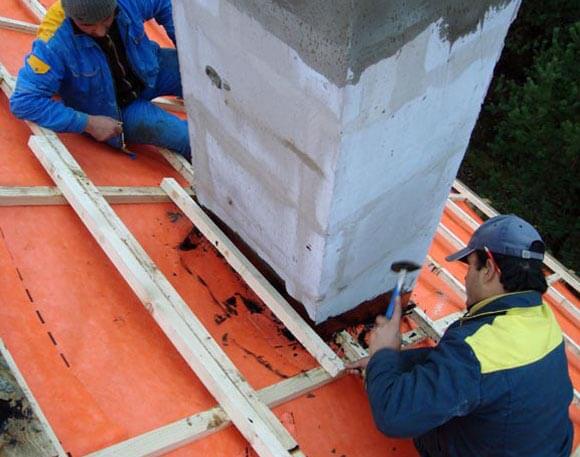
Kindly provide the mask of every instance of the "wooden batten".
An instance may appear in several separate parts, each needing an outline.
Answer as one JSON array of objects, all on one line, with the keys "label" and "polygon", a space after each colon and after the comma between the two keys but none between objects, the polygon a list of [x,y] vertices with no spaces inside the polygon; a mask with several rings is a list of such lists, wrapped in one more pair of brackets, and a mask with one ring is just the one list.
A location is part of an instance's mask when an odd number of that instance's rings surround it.
[{"label": "wooden batten", "polygon": [[298,340],[332,376],[338,375],[344,368],[342,361],[300,316],[294,309],[225,235],[195,201],[191,199],[179,184],[173,178],[166,178],[162,181],[161,186],[175,203],[224,257],[227,261],[240,275],[276,316]]},{"label": "wooden batten", "polygon": [[90,181],[62,143],[55,137],[32,136],[28,144],[96,240],[177,349],[206,387],[219,402],[240,431],[260,456],[281,456],[300,455],[298,445],[271,411],[257,397],[255,392],[153,262]]},{"label": "wooden batten", "polygon": [[[41,186],[19,187],[16,186],[6,187],[0,187],[0,207],[5,206],[34,206],[57,205],[67,205],[68,203],[60,190],[56,187]],[[170,202],[171,200],[163,190],[158,187],[130,187],[108,186],[100,186],[98,189],[102,196],[111,204],[137,204],[160,203]],[[185,190],[189,195],[193,196],[194,194],[192,190]]]},{"label": "wooden batten", "polygon": [[4,29],[16,31],[34,35],[36,35],[40,26],[30,23],[5,17],[0,17],[0,29]]},{"label": "wooden batten", "polygon": [[43,5],[39,0],[20,0],[23,5],[27,7],[32,14],[40,21],[41,21],[46,13],[46,9]]}]

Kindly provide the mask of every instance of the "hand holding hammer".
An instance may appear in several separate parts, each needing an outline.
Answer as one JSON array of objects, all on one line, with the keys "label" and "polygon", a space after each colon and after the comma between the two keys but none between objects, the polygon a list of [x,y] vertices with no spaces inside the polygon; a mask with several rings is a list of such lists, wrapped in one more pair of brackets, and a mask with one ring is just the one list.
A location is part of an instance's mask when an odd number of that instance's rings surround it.
[{"label": "hand holding hammer", "polygon": [[392,319],[396,301],[398,300],[400,305],[400,299],[403,287],[407,272],[412,272],[418,270],[421,266],[413,262],[407,261],[400,261],[398,262],[394,262],[391,266],[391,270],[398,273],[397,283],[391,295],[391,298],[385,314],[385,315],[388,320]]}]

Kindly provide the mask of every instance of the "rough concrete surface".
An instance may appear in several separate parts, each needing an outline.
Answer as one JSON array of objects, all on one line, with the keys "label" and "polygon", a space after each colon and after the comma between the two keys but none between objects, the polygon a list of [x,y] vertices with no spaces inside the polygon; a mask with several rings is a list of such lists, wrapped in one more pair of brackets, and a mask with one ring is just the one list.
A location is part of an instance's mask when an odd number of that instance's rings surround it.
[{"label": "rough concrete surface", "polygon": [[422,262],[437,226],[447,194],[464,154],[509,26],[519,6],[519,0],[463,2],[457,0],[381,2],[312,1],[176,0],[174,10],[185,99],[189,117],[199,200],[247,242],[283,279],[290,294],[304,304],[315,323],[341,313],[394,287],[395,279],[388,265],[401,259]]},{"label": "rough concrete surface", "polygon": [[265,29],[299,53],[302,60],[308,65],[325,76],[336,85],[341,87],[348,83],[356,84],[366,68],[394,54],[432,24],[437,22],[441,38],[451,44],[481,27],[489,11],[506,7],[511,0],[452,0],[436,1],[414,0],[311,0],[307,1],[291,0],[230,0],[240,11],[256,19]]}]

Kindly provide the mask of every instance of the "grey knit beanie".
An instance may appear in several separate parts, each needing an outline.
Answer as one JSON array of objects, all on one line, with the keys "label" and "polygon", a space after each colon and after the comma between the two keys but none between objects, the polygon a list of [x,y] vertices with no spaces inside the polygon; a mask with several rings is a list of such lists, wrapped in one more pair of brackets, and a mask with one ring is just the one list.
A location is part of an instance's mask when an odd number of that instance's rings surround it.
[{"label": "grey knit beanie", "polygon": [[89,24],[94,24],[107,18],[114,12],[117,5],[117,0],[62,0],[62,6],[67,17],[70,17],[82,23]]}]

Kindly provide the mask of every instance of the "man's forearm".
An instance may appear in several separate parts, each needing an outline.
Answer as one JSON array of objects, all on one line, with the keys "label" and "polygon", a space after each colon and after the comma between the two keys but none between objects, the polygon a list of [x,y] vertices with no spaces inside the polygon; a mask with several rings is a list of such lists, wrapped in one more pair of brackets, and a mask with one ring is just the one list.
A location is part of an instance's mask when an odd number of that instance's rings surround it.
[{"label": "man's forearm", "polygon": [[48,97],[42,97],[32,93],[23,91],[19,91],[18,86],[10,100],[10,108],[12,113],[18,118],[34,122],[43,127],[59,132],[81,133],[85,131],[88,121],[88,115],[65,106],[62,102],[54,100]]},{"label": "man's forearm", "polygon": [[402,371],[407,371],[412,369],[415,365],[423,362],[427,357],[432,349],[433,348],[418,348],[414,349],[406,349],[401,351],[399,360],[400,362],[400,367]]}]

